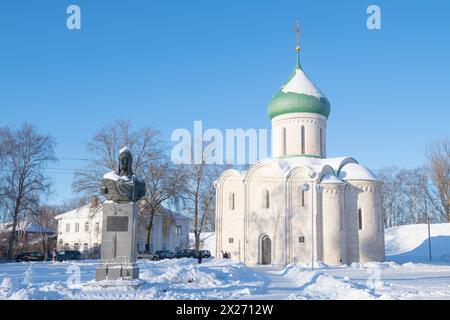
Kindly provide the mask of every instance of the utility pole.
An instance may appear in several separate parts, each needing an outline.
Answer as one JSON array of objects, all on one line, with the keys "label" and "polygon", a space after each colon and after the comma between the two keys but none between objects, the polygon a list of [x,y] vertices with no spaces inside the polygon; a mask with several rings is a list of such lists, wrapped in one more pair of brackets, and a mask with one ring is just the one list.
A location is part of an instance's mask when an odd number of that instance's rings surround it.
[{"label": "utility pole", "polygon": [[428,236],[429,252],[429,260],[432,261],[432,257],[431,244],[431,240],[430,223],[430,218],[428,215],[427,219],[428,225]]}]

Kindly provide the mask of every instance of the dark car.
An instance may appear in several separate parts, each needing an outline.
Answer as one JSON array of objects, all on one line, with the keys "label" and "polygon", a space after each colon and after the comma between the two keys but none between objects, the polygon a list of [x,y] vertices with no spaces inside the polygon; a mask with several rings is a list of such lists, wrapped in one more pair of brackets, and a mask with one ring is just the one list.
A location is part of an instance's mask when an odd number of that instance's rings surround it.
[{"label": "dark car", "polygon": [[196,250],[190,249],[186,249],[179,252],[175,255],[177,259],[178,258],[193,258],[197,257],[197,253]]},{"label": "dark car", "polygon": [[[201,253],[203,259],[204,258],[211,258],[211,254],[209,250],[200,250],[199,253]],[[195,256],[198,257],[198,254]]]},{"label": "dark car", "polygon": [[156,251],[153,256],[153,260],[171,259],[175,258],[175,254],[172,251],[168,250],[158,250],[160,251]]},{"label": "dark car", "polygon": [[45,255],[39,252],[25,252],[27,253],[22,253],[17,256],[16,259],[17,262],[40,261],[44,261],[45,259]]},{"label": "dark car", "polygon": [[65,250],[57,253],[56,260],[59,261],[76,260],[80,260],[81,258],[81,254],[79,251],[73,250]]}]

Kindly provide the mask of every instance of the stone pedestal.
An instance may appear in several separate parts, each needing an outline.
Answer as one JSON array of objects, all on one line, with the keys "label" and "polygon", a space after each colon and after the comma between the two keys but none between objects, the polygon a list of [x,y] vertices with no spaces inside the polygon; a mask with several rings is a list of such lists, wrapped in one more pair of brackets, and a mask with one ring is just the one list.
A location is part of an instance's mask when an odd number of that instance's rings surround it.
[{"label": "stone pedestal", "polygon": [[139,270],[136,263],[137,250],[136,243],[136,235],[138,216],[138,208],[136,203],[131,202],[129,203],[105,203],[103,207],[102,230],[101,262],[96,271],[96,281],[113,280],[134,280],[139,278]]}]

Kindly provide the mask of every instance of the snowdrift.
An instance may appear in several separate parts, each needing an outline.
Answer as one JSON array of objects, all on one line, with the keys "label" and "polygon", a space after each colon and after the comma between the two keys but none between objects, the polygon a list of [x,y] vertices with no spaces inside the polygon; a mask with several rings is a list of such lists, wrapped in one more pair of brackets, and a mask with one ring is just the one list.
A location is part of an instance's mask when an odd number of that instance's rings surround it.
[{"label": "snowdrift", "polygon": [[[430,263],[429,254],[428,228],[426,224],[419,224],[415,225],[408,225],[385,229],[385,237],[386,261],[393,261],[401,264],[409,262],[418,263]],[[442,263],[443,262],[450,262],[450,223],[445,224],[433,224],[430,226],[431,234],[431,242],[432,262]]]}]

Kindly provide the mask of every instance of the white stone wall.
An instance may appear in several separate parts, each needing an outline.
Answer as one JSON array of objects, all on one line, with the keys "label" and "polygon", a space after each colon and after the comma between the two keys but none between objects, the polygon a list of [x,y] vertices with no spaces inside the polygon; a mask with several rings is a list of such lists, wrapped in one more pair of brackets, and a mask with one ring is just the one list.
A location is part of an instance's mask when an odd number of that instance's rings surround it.
[{"label": "white stone wall", "polygon": [[345,214],[343,205],[345,196],[345,184],[323,184],[322,199],[322,234],[323,242],[322,249],[323,253],[322,260],[325,264],[336,265],[347,263],[345,243],[345,232],[346,227],[344,218]]},{"label": "white stone wall", "polygon": [[[278,166],[268,163],[262,162],[253,166],[251,170],[247,173],[245,178],[247,207],[246,208],[246,228],[245,262],[249,264],[259,264],[262,262],[261,241],[264,236],[268,236],[271,241],[271,258],[272,264],[279,265],[285,264],[285,234],[286,230],[285,217],[286,210],[285,205],[285,178],[283,173]],[[269,208],[265,208],[265,194],[269,190],[270,199]]]},{"label": "white stone wall", "polygon": [[[305,155],[313,155],[322,157],[326,157],[326,137],[327,117],[313,113],[291,113],[274,117],[272,120],[272,156],[275,158],[286,156],[298,156],[302,155],[301,130],[303,125],[305,129]],[[284,153],[283,130],[284,128],[286,131],[286,153]],[[322,129],[322,146],[320,143],[320,133]]]},{"label": "white stone wall", "polygon": [[[220,255],[221,251],[230,253],[232,259],[242,261],[244,260],[244,229],[245,207],[245,201],[244,197],[245,193],[243,179],[240,175],[230,177],[223,186],[222,191],[222,201],[220,205],[222,214],[221,246],[217,254]],[[234,210],[232,209],[230,195],[234,193]]]},{"label": "white stone wall", "polygon": [[[318,235],[315,224],[313,227],[313,216],[317,213],[319,208],[316,208],[313,204],[316,200],[313,194],[313,182],[310,178],[306,169],[302,168],[292,173],[288,178],[287,188],[287,213],[288,217],[286,222],[287,226],[286,239],[286,248],[287,252],[286,263],[306,263],[311,261],[313,248],[313,235],[316,240]],[[302,201],[302,191],[305,184],[310,185],[309,190],[304,190],[304,201]],[[299,241],[302,237],[303,242]],[[315,259],[317,255],[315,251]],[[314,245],[315,249],[318,246]]]},{"label": "white stone wall", "polygon": [[359,247],[359,241],[358,218],[358,207],[357,202],[358,194],[357,189],[349,184],[346,185],[344,200],[345,224],[346,228],[345,241],[346,255],[348,264],[355,262],[359,262],[360,258]]},{"label": "white stone wall", "polygon": [[357,207],[362,210],[362,229],[358,230],[359,240],[360,262],[364,263],[372,261],[384,261],[385,257],[384,242],[383,208],[381,198],[381,185],[379,182],[369,181],[349,181],[357,190]]}]

